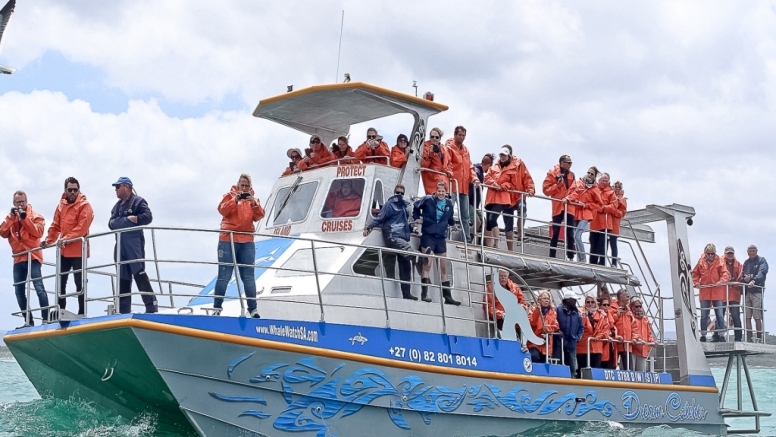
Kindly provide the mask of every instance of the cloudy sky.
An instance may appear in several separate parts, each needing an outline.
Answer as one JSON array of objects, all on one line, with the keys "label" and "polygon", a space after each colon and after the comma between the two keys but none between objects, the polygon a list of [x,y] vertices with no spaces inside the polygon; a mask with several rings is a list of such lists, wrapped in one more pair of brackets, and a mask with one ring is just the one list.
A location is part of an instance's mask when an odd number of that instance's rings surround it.
[{"label": "cloudy sky", "polygon": [[[97,213],[92,232],[106,231],[109,211],[116,198],[110,184],[120,175],[132,177],[139,193],[148,199],[158,225],[218,227],[216,204],[241,172],[250,172],[262,200],[286,165],[285,149],[305,145],[307,136],[250,116],[259,100],[295,88],[334,82],[346,71],[356,80],[411,93],[413,81],[451,108],[430,121],[450,134],[456,124],[468,127],[467,144],[476,158],[509,142],[539,181],[562,153],[571,154],[577,174],[594,164],[624,183],[631,209],[674,202],[694,206],[698,214],[690,231],[690,258],[694,264],[706,242],[715,242],[719,250],[732,243],[743,260],[747,244],[758,243],[762,255],[776,259],[773,254],[776,207],[770,198],[776,179],[772,170],[776,89],[776,2],[618,2],[500,2],[318,1],[314,2],[180,1],[19,0],[5,37],[0,64],[19,68],[15,75],[0,77],[0,195],[10,209],[13,191],[26,189],[31,204],[50,221],[66,176],[76,176]],[[0,283],[7,284],[0,296],[0,329],[16,327],[21,320],[6,315],[17,308],[12,289],[10,248],[0,245]],[[658,225],[659,244],[648,248],[663,289],[670,289],[664,226]],[[341,63],[336,77],[341,12],[345,10]],[[216,242],[207,240],[198,248],[214,255]],[[400,131],[380,132],[392,140]],[[541,205],[528,203],[535,213],[543,211]],[[360,139],[363,126],[352,132]]]}]

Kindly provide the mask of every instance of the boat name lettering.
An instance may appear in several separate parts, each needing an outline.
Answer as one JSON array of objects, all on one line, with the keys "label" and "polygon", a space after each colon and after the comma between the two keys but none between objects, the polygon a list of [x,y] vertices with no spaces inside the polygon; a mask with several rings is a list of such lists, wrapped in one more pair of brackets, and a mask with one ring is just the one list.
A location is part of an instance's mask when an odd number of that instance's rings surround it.
[{"label": "boat name lettering", "polygon": [[708,412],[702,405],[698,404],[695,398],[682,402],[681,396],[675,392],[670,394],[666,399],[665,404],[641,404],[638,395],[632,391],[627,391],[622,395],[623,407],[622,414],[626,419],[633,420],[640,416],[642,420],[659,420],[667,417],[671,422],[684,421],[701,421],[705,420]]},{"label": "boat name lettering", "polygon": [[392,357],[406,359],[412,362],[427,363],[435,363],[453,365],[464,367],[477,367],[477,359],[476,357],[431,351],[423,351],[418,349],[393,346],[389,348],[389,353]]},{"label": "boat name lettering", "polygon": [[314,330],[309,330],[303,326],[293,326],[287,325],[279,326],[272,324],[268,326],[256,326],[256,332],[259,334],[270,335],[279,337],[290,338],[312,342],[318,342],[318,332]]},{"label": "boat name lettering", "polygon": [[291,226],[289,225],[286,225],[282,226],[273,228],[273,234],[276,235],[289,235],[291,230]]},{"label": "boat name lettering", "polygon": [[341,166],[338,166],[337,169],[336,177],[344,177],[363,176],[365,175],[366,165],[345,165]]},{"label": "boat name lettering", "polygon": [[661,382],[660,376],[658,373],[637,371],[619,370],[612,370],[606,369],[603,371],[605,380],[612,381],[632,382],[645,383],[660,384]]},{"label": "boat name lettering", "polygon": [[353,228],[353,220],[331,220],[327,221],[323,221],[321,227],[321,231],[325,233],[328,232],[338,232],[351,231]]}]

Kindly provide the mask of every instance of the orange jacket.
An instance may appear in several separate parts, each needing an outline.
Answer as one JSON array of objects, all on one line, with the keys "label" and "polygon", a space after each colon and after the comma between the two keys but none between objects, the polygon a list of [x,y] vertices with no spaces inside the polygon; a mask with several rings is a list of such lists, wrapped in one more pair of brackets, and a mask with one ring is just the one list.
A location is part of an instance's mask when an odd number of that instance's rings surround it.
[{"label": "orange jacket", "polygon": [[[651,326],[647,316],[645,315],[640,318],[638,317],[634,317],[633,339],[651,343],[655,341],[652,333]],[[651,345],[643,345],[635,344],[631,346],[633,354],[642,357],[648,357],[651,350]]]},{"label": "orange jacket", "polygon": [[[383,141],[381,141],[377,148],[373,149],[365,142],[356,149],[355,153],[355,157],[365,164],[370,164],[370,163],[387,165],[390,152],[388,145]],[[376,157],[385,157],[383,158],[374,158]]]},{"label": "orange jacket", "polygon": [[[13,253],[17,253],[35,248],[40,247],[40,240],[44,233],[45,221],[43,216],[32,209],[32,207],[29,203],[26,208],[27,217],[21,221],[16,214],[9,214],[0,226],[0,237],[8,239]],[[31,253],[31,258],[43,263],[43,255],[41,249]],[[14,263],[26,262],[28,258],[26,254],[14,257]]]},{"label": "orange jacket", "polygon": [[[617,330],[615,326],[614,312],[618,309],[614,306],[614,311],[612,311],[613,306],[610,306],[608,311],[606,311],[607,319],[609,327],[607,334],[607,338],[614,338],[617,334]],[[602,362],[607,362],[610,358],[610,352],[612,351],[613,343],[603,343],[602,348]],[[611,300],[609,305],[612,305]]]},{"label": "orange jacket", "polygon": [[505,315],[505,309],[499,300],[495,293],[493,289],[492,284],[488,284],[487,288],[486,297],[486,309],[489,320],[494,320],[493,314],[495,308],[495,316],[496,320],[504,319]]},{"label": "orange jacket", "polygon": [[620,234],[621,227],[621,223],[622,219],[627,212],[627,199],[625,196],[624,190],[619,195],[615,193],[615,206],[616,210],[613,215],[612,222],[612,233],[616,235]]},{"label": "orange jacket", "polygon": [[[627,341],[633,340],[633,334],[637,329],[635,318],[632,312],[629,309],[624,312],[618,312],[614,315],[615,323],[615,327],[617,331],[617,334]],[[617,353],[626,351],[626,343],[615,343],[615,350]],[[628,349],[632,352],[634,346],[631,344]]]},{"label": "orange jacket", "polygon": [[[230,192],[224,195],[222,200],[218,206],[218,212],[223,216],[220,228],[222,230],[231,231],[248,232],[253,233],[255,229],[254,223],[264,218],[265,212],[261,206],[258,199],[256,199],[257,204],[254,208],[247,199],[237,200],[236,195],[239,190],[237,184],[231,188]],[[254,242],[254,235],[234,234],[233,241],[239,243]],[[230,233],[221,233],[218,240],[230,242]],[[249,192],[253,195],[253,189]]]},{"label": "orange jacket", "polygon": [[[728,266],[724,257],[721,257],[721,262],[724,267],[728,272],[730,282],[737,282],[741,280],[743,270],[743,266],[738,260],[734,258],[732,265],[732,275],[731,270]],[[726,298],[727,302],[734,302],[739,303],[741,299],[741,286],[732,286],[728,286],[729,290],[727,291],[728,295]]]},{"label": "orange jacket", "polygon": [[332,212],[331,218],[346,217],[353,217],[358,216],[361,206],[362,197],[353,191],[345,197],[339,191],[329,192],[324,205],[323,210]]},{"label": "orange jacket", "polygon": [[[531,307],[528,316],[531,327],[535,335],[544,338],[544,333],[542,327],[545,326],[548,333],[554,333],[558,331],[559,327],[557,319],[557,314],[555,308],[551,305],[544,317],[544,325],[542,322],[541,307],[537,305]],[[537,348],[543,355],[547,355],[548,346],[551,353],[552,350],[553,336],[549,334],[546,344],[542,345],[537,345],[529,341],[527,346]]]},{"label": "orange jacket", "polygon": [[442,175],[426,171],[421,172],[421,177],[426,194],[432,194],[436,192],[437,181],[441,180],[446,182],[448,194],[454,189],[450,185],[449,177],[453,175],[452,164],[448,150],[441,142],[439,145],[440,153],[433,153],[430,141],[426,141],[424,145],[421,162],[421,167],[446,174]]},{"label": "orange jacket", "polygon": [[[703,286],[711,285],[723,282],[728,282],[730,278],[724,263],[717,254],[711,264],[707,263],[705,259],[705,254],[702,254],[698,262],[692,271],[692,277],[694,285]],[[699,288],[699,300],[704,301],[725,300],[726,288],[724,285],[718,286]]]},{"label": "orange jacket", "polygon": [[526,310],[527,308],[525,299],[521,289],[518,285],[511,281],[512,280],[507,279],[507,287],[508,291],[515,296],[519,304],[523,306]]},{"label": "orange jacket", "polygon": [[583,179],[579,179],[576,183],[574,188],[568,196],[569,201],[582,203],[585,207],[576,207],[575,219],[592,221],[595,213],[601,203],[600,194],[595,185],[591,188],[587,188],[584,183]]},{"label": "orange jacket", "polygon": [[[46,245],[51,245],[59,239],[66,240],[82,237],[89,235],[89,229],[94,217],[93,209],[83,193],[79,193],[74,203],[69,204],[66,199],[66,194],[63,194],[61,200],[56,209],[53,221],[49,229],[46,241]],[[74,241],[67,244],[60,250],[61,257],[78,258],[82,257],[82,245],[81,241]],[[89,246],[87,241],[87,258],[89,255]]]},{"label": "orange jacket", "polygon": [[[583,335],[577,345],[577,354],[586,354],[588,351],[588,338],[591,337],[598,339],[608,339],[610,330],[608,314],[602,310],[597,310],[593,316],[593,323],[591,324],[589,317],[581,315],[583,322]],[[600,341],[590,340],[590,353],[603,353],[604,346],[609,344]]]},{"label": "orange jacket", "polygon": [[[515,190],[518,183],[518,176],[516,164],[514,158],[503,169],[500,161],[496,164],[492,165],[484,177],[485,184],[489,185],[486,197],[485,205],[497,204],[510,206],[513,205],[512,200],[512,196],[505,190]],[[500,188],[490,188],[496,186]]]},{"label": "orange jacket", "polygon": [[[332,161],[336,161],[338,165],[349,164],[358,164],[362,162],[358,159],[350,146],[348,146],[345,152],[341,152],[337,146],[332,153]],[[349,157],[353,159],[344,159]]]},{"label": "orange jacket", "polygon": [[[570,171],[566,173],[566,177],[564,183],[558,183],[558,178],[561,174],[560,164],[556,164],[553,169],[549,170],[545,179],[542,185],[542,190],[545,195],[554,199],[563,199],[567,197],[570,191],[572,191],[575,185],[574,173]],[[563,213],[564,209],[563,203],[558,201],[552,201],[552,217]],[[567,209],[573,216],[576,208],[572,205],[568,205]]]},{"label": "orange jacket", "polygon": [[[531,195],[535,195],[535,185],[530,173],[522,160],[521,160],[514,155],[512,157],[512,161],[515,165],[517,173],[516,183],[513,189],[511,190],[529,193]],[[522,195],[515,193],[510,193],[511,203],[512,206],[516,206]]]},{"label": "orange jacket", "polygon": [[595,231],[612,230],[613,228],[613,218],[618,212],[616,203],[617,199],[611,187],[607,185],[606,187],[602,189],[597,185],[596,186],[601,202],[598,209],[593,212],[593,219],[590,223],[590,229]]},{"label": "orange jacket", "polygon": [[390,166],[397,168],[402,168],[406,163],[408,159],[407,157],[407,153],[405,153],[409,148],[402,149],[398,146],[394,146],[391,150],[390,159]]},{"label": "orange jacket", "polygon": [[309,163],[304,160],[299,161],[297,165],[300,170],[304,171],[313,168],[325,166],[328,163],[334,159],[334,155],[329,151],[327,147],[321,144],[318,152],[313,152],[314,156],[309,158]]},{"label": "orange jacket", "polygon": [[478,180],[472,164],[468,148],[463,143],[459,149],[452,137],[446,141],[445,145],[448,149],[452,164],[453,178],[457,181],[458,191],[461,194],[468,195],[469,185],[473,180]]}]

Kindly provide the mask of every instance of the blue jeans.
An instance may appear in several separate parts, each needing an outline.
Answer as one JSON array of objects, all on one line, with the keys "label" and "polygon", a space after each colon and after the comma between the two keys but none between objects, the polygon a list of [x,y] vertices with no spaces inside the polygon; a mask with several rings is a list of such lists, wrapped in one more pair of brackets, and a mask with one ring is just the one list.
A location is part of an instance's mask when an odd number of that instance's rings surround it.
[{"label": "blue jeans", "polygon": [[[248,298],[247,305],[249,313],[257,308],[255,299],[256,295],[255,274],[255,245],[252,241],[247,243],[234,243],[234,249],[237,264],[241,264],[248,265],[248,267],[238,267],[240,279],[242,280],[244,294]],[[231,243],[219,241],[218,246],[218,259],[219,263],[229,263],[225,265],[219,265],[217,279],[214,292],[216,296],[224,296],[234,271]],[[222,308],[223,298],[214,298],[214,308]]]},{"label": "blue jeans", "polygon": [[716,300],[712,301],[708,300],[700,300],[701,308],[701,335],[705,337],[707,329],[710,310],[713,304],[716,318],[715,325],[715,329],[720,331],[714,333],[715,337],[724,335],[723,329],[724,331],[725,308],[723,300]]},{"label": "blue jeans", "polygon": [[574,235],[575,243],[575,247],[577,251],[577,260],[581,262],[586,262],[585,247],[582,238],[583,233],[589,229],[589,220],[581,220],[577,223]]},{"label": "blue jeans", "polygon": [[470,234],[469,213],[469,204],[468,195],[459,193],[458,198],[459,204],[458,204],[464,236],[467,240],[467,242],[471,242],[472,239]]},{"label": "blue jeans", "polygon": [[[28,303],[26,293],[27,284],[23,283],[28,278],[28,261],[13,264],[13,274],[15,293],[18,304],[21,310],[25,312],[26,325],[34,325],[34,323],[31,312],[26,312]],[[39,307],[45,307],[49,305],[48,298],[43,283],[41,279],[33,279],[32,283],[38,297]],[[30,278],[41,278],[41,262],[32,259],[30,269]],[[49,310],[46,308],[41,310],[42,319],[45,323],[48,319]]]}]

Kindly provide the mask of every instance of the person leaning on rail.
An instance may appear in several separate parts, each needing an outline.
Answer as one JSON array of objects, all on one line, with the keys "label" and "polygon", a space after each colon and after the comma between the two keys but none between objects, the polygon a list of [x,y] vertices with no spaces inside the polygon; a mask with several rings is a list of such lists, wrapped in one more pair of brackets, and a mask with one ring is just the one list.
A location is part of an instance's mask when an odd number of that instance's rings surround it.
[{"label": "person leaning on rail", "polygon": [[590,223],[590,231],[589,235],[590,249],[590,264],[606,265],[606,239],[608,235],[611,235],[613,227],[612,220],[614,216],[618,211],[616,205],[616,197],[610,185],[610,177],[608,173],[602,173],[596,186],[601,202],[596,210],[594,210],[593,219]]},{"label": "person leaning on rail", "polygon": [[395,253],[399,268],[399,278],[402,282],[400,286],[403,299],[414,300],[419,299],[411,293],[411,280],[412,258],[407,252],[416,252],[409,244],[410,237],[409,214],[408,208],[409,203],[404,200],[405,187],[399,183],[394,190],[394,196],[390,197],[384,205],[377,218],[365,227],[363,233],[365,238],[375,227],[380,227],[385,245],[390,248],[402,251],[404,253]]},{"label": "person leaning on rail", "polygon": [[633,340],[633,333],[636,328],[635,319],[630,309],[629,303],[630,297],[626,289],[620,289],[617,293],[615,312],[610,309],[610,313],[614,319],[616,331],[615,340],[619,341],[615,345],[614,350],[616,354],[614,358],[616,364],[618,358],[620,363],[619,368],[622,370],[633,370],[633,358],[632,360],[633,347],[630,342]]},{"label": "person leaning on rail", "polygon": [[577,306],[577,298],[575,293],[569,289],[563,292],[563,298],[562,302],[556,309],[559,331],[563,340],[562,345],[556,345],[553,352],[555,358],[560,359],[562,353],[565,361],[565,364],[569,366],[571,377],[576,377],[578,366],[576,353],[578,343],[582,337],[584,328],[582,319]]},{"label": "person leaning on rail", "polygon": [[565,222],[566,235],[565,236],[566,256],[569,260],[573,260],[574,254],[574,227],[576,222],[574,207],[563,201],[568,195],[575,185],[575,174],[571,171],[572,161],[570,155],[562,155],[559,159],[559,164],[555,165],[553,169],[549,170],[542,185],[542,190],[545,195],[553,199],[557,199],[561,201],[552,201],[552,225],[551,229],[552,235],[550,245],[549,258],[556,258],[558,241],[560,236],[561,228],[560,224]]},{"label": "person leaning on rail", "polygon": [[585,246],[581,236],[590,228],[590,222],[594,219],[594,214],[601,202],[599,191],[595,188],[597,175],[600,171],[594,166],[589,168],[585,176],[579,179],[568,195],[567,200],[578,204],[576,208],[577,215],[575,217],[576,221],[576,228],[574,233],[575,247],[577,254],[577,260],[580,262],[586,262]]},{"label": "person leaning on rail", "polygon": [[543,290],[537,297],[538,305],[535,301],[529,310],[528,317],[531,328],[536,336],[546,339],[546,343],[541,345],[535,344],[529,341],[527,346],[531,355],[532,362],[539,363],[545,363],[547,355],[552,353],[553,347],[554,335],[559,329],[556,310],[552,303],[551,293],[547,290]]},{"label": "person leaning on rail", "polygon": [[753,317],[755,321],[756,335],[758,341],[762,343],[763,337],[763,297],[765,282],[768,271],[768,264],[764,257],[759,256],[757,247],[754,245],[750,245],[747,250],[748,259],[743,262],[743,280],[746,284],[746,300],[744,309],[747,334],[747,341],[753,342],[754,338],[752,334],[751,318]]},{"label": "person leaning on rail", "polygon": [[491,166],[484,176],[485,182],[488,186],[485,202],[485,208],[487,215],[485,231],[485,246],[497,248],[499,241],[498,217],[503,214],[505,225],[505,230],[510,236],[514,225],[514,217],[506,212],[511,208],[512,201],[511,194],[506,190],[514,190],[518,182],[517,167],[510,150],[503,146],[499,153],[499,160]]},{"label": "person leaning on rail", "polygon": [[[450,287],[450,283],[447,279],[447,267],[444,258],[446,254],[446,241],[449,231],[449,227],[455,224],[453,216],[453,204],[447,196],[446,182],[438,181],[435,195],[427,195],[415,202],[413,210],[413,219],[421,225],[421,238],[420,242],[421,252],[428,254],[432,253],[440,257],[439,261],[440,273],[442,284],[442,295],[445,304],[459,305],[462,303],[452,298]],[[430,284],[431,259],[426,258],[421,274],[421,280],[423,284],[421,288],[421,299],[426,302],[432,302],[428,294],[428,284]]]},{"label": "person leaning on rail", "polygon": [[725,310],[724,303],[726,287],[722,283],[728,282],[730,278],[724,264],[716,253],[716,248],[714,244],[710,243],[705,246],[703,254],[692,271],[692,279],[695,288],[699,289],[699,297],[701,309],[700,329],[701,333],[700,341],[705,343],[710,310],[713,305],[715,316],[715,329],[711,340],[715,342],[724,341],[724,337],[719,335],[725,330]]},{"label": "person leaning on rail", "polygon": [[[145,242],[143,229],[132,231],[127,231],[116,234],[116,246],[114,250],[114,261],[121,262],[117,273],[119,281],[119,313],[124,314],[131,312],[131,290],[133,277],[136,282],[146,309],[146,313],[158,313],[158,303],[145,268]],[[117,196],[119,200],[112,209],[108,226],[112,230],[118,230],[148,225],[153,221],[152,213],[145,199],[136,195],[132,182],[128,177],[121,177],[113,184]]]},{"label": "person leaning on rail", "polygon": [[459,192],[457,201],[462,222],[464,236],[471,244],[470,227],[468,218],[469,216],[469,187],[471,183],[478,187],[480,182],[474,171],[471,160],[469,151],[463,142],[466,137],[467,130],[462,126],[457,126],[454,131],[454,136],[446,141],[445,146],[448,150],[452,165],[453,177],[457,184]]},{"label": "person leaning on rail", "polygon": [[[0,237],[8,239],[9,243],[14,254],[38,248],[40,239],[43,235],[45,224],[44,216],[33,210],[32,205],[27,203],[27,194],[20,190],[13,194],[13,206],[0,227]],[[28,254],[19,255],[14,257],[13,276],[15,293],[18,304],[25,317],[25,326],[33,326],[34,322],[31,312],[27,312],[28,304],[26,292],[27,285],[25,281],[31,280],[38,298],[43,323],[47,323],[49,318],[48,302],[48,298],[41,277],[41,265],[43,261],[43,255],[41,250],[35,250]]]},{"label": "person leaning on rail", "polygon": [[395,147],[394,145],[391,150],[389,162],[390,166],[396,168],[402,168],[407,163],[409,156],[411,152],[410,148],[408,147],[409,143],[407,136],[403,134],[399,134],[397,138]]},{"label": "person leaning on rail", "polygon": [[355,150],[355,157],[365,164],[380,164],[387,165],[390,151],[386,142],[382,141],[382,137],[378,134],[376,129],[370,127],[367,131],[367,139]]},{"label": "person leaning on rail", "polygon": [[[476,177],[469,185],[469,220],[471,224],[472,234],[472,241],[474,241],[474,237],[481,234],[481,229],[483,222],[483,217],[479,207],[482,205],[482,189],[481,185],[484,181],[484,174],[488,171],[494,160],[494,156],[489,153],[484,155],[480,163],[474,164],[472,168]],[[475,241],[476,244],[480,244],[480,241]],[[474,180],[479,182],[476,186]]]},{"label": "person leaning on rail", "polygon": [[[601,368],[603,349],[609,345],[599,340],[603,340],[608,338],[610,329],[609,322],[609,317],[607,311],[599,308],[595,293],[592,292],[585,296],[585,303],[580,315],[583,322],[583,333],[576,350],[578,366],[580,368]],[[590,353],[590,362],[588,362],[588,350]],[[588,338],[594,338],[588,342]]]},{"label": "person leaning on rail", "polygon": [[300,172],[299,164],[302,159],[302,152],[297,148],[291,148],[287,150],[287,155],[290,160],[289,165],[286,169],[282,174],[282,176],[285,176]]},{"label": "person leaning on rail", "polygon": [[452,164],[448,149],[440,142],[444,131],[436,127],[431,129],[429,136],[430,139],[424,143],[423,149],[421,155],[421,167],[432,171],[421,171],[421,177],[426,195],[433,195],[437,189],[437,182],[442,181],[448,185],[453,174]]},{"label": "person leaning on rail", "polygon": [[[742,291],[740,285],[728,285],[725,298],[726,305],[729,309],[729,313],[735,328],[734,335],[734,341],[742,341],[741,307],[740,306]],[[736,283],[741,282],[742,278],[743,268],[742,264],[735,258],[735,249],[731,246],[727,246],[724,251],[723,264],[728,272],[730,283]]]},{"label": "person leaning on rail", "polygon": [[[616,309],[613,312],[612,300],[608,292],[605,294],[601,294],[598,299],[599,303],[599,308],[603,310],[607,317],[608,327],[609,327],[606,338],[608,340],[613,340],[617,338],[617,329],[615,325],[614,316]],[[614,343],[608,341],[602,344],[601,365],[602,368],[611,369],[615,369],[617,365],[617,356],[614,350]]]},{"label": "person leaning on rail", "polygon": [[322,142],[320,136],[316,135],[312,135],[310,139],[310,147],[305,150],[305,157],[297,164],[299,169],[303,171],[313,168],[324,166],[335,158],[334,156]]},{"label": "person leaning on rail", "polygon": [[633,315],[634,320],[633,341],[633,363],[632,370],[641,371],[647,371],[647,359],[651,350],[651,345],[647,344],[655,341],[652,331],[650,322],[644,311],[642,300],[638,297],[633,297],[630,302],[630,310]]},{"label": "person leaning on rail", "polygon": [[239,176],[238,182],[223,197],[218,206],[218,211],[222,217],[220,230],[233,232],[220,232],[218,246],[218,277],[215,284],[214,295],[219,297],[214,298],[214,308],[221,309],[226,290],[234,271],[234,263],[239,264],[238,270],[247,300],[247,307],[250,317],[259,318],[256,301],[255,264],[255,246],[253,233],[255,228],[255,223],[264,217],[265,212],[254,194],[250,175],[244,173]]},{"label": "person leaning on rail", "polygon": [[348,138],[345,136],[341,136],[337,138],[336,145],[332,152],[335,160],[340,164],[356,164],[360,163],[352,149],[349,145]]},{"label": "person leaning on rail", "polygon": [[[504,211],[504,218],[509,221],[505,225],[505,237],[507,244],[507,249],[513,252],[515,240],[522,241],[523,223],[527,213],[527,205],[525,196],[517,193],[509,193],[511,201],[510,207]],[[507,144],[503,146],[508,149],[516,169],[516,182],[512,190],[526,193],[530,197],[535,195],[535,185],[531,175],[523,161],[514,154],[511,145]],[[517,235],[514,234],[514,222],[517,221]]]},{"label": "person leaning on rail", "polygon": [[[88,236],[90,227],[94,218],[93,210],[85,195],[80,192],[80,184],[74,177],[70,177],[65,180],[64,186],[65,190],[55,211],[53,221],[48,232],[47,238],[41,242],[41,248],[57,244],[60,248],[60,285],[59,292],[60,296],[65,296],[68,276],[70,271],[74,270],[73,276],[77,293],[82,291],[82,272],[80,271],[83,267],[83,244],[82,240],[68,241]],[[78,294],[78,315],[84,315],[84,294]],[[66,297],[60,297],[58,302],[61,309],[66,309]],[[87,241],[87,249],[85,255],[89,257],[89,246]]]}]

